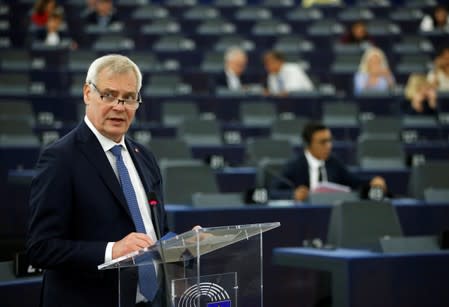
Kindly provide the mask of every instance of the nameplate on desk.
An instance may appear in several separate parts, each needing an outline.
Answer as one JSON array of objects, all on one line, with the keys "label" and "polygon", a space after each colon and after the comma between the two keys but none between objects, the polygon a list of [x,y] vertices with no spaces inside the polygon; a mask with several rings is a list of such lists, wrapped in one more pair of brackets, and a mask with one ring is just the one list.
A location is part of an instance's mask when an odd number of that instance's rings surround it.
[{"label": "nameplate on desk", "polygon": [[17,278],[18,277],[27,277],[42,274],[43,270],[38,268],[33,267],[29,262],[27,257],[25,253],[16,253],[14,260],[14,272]]}]

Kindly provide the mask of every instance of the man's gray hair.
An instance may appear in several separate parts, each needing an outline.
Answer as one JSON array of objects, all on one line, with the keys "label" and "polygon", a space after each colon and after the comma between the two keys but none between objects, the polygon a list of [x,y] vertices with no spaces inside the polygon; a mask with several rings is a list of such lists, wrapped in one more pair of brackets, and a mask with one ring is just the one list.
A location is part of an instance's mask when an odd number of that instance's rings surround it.
[{"label": "man's gray hair", "polygon": [[235,56],[240,55],[246,56],[246,52],[242,48],[235,46],[234,47],[230,47],[230,48],[226,50],[224,57],[224,61],[227,62],[233,59]]},{"label": "man's gray hair", "polygon": [[86,83],[92,82],[95,84],[97,83],[98,75],[103,69],[107,68],[111,73],[115,74],[119,74],[126,73],[130,71],[134,72],[137,82],[137,92],[139,92],[141,88],[142,84],[142,75],[138,67],[132,60],[125,56],[117,54],[110,54],[98,58],[92,62],[88,70],[86,78]]}]

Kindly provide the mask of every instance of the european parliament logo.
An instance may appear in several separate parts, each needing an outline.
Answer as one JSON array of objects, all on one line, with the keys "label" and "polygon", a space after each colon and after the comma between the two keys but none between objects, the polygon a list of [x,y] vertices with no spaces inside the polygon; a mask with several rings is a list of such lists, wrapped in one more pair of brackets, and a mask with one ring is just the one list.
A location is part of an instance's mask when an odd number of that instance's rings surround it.
[{"label": "european parliament logo", "polygon": [[197,307],[201,306],[210,307],[231,307],[231,298],[225,289],[221,286],[217,284],[210,282],[201,282],[201,283],[192,285],[192,286],[185,290],[177,304],[178,307]]}]

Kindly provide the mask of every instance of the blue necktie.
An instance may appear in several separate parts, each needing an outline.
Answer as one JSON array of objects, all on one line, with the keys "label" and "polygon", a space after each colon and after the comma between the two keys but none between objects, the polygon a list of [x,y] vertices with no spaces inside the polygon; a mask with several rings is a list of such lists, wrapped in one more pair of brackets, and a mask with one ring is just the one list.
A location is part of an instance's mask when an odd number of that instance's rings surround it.
[{"label": "blue necktie", "polygon": [[285,86],[283,80],[283,79],[279,73],[276,78],[277,78],[278,89],[279,93],[280,93],[284,92],[285,88],[284,88]]},{"label": "blue necktie", "polygon": [[[140,213],[136,196],[129,174],[121,155],[122,145],[116,145],[110,150],[116,158],[116,163],[118,171],[120,183],[128,205],[137,232],[142,233],[146,233],[146,232],[142,217]],[[157,293],[158,287],[157,279],[154,265],[151,263],[151,259],[143,259],[145,260],[149,260],[150,264],[138,266],[140,291],[147,300],[152,301]]]}]

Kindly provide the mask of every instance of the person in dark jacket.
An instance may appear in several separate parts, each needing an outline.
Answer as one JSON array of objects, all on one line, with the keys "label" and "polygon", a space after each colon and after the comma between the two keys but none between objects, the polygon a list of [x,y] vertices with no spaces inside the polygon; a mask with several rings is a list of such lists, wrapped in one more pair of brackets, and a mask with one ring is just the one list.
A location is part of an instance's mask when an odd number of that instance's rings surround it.
[{"label": "person in dark jacket", "polygon": [[300,153],[286,164],[279,178],[273,180],[271,190],[291,190],[293,185],[295,187],[293,191],[293,198],[298,201],[303,201],[307,199],[310,191],[315,189],[321,182],[331,182],[357,189],[362,188],[364,184],[374,187],[379,187],[386,192],[387,188],[385,180],[381,177],[377,176],[366,182],[351,173],[343,163],[338,158],[331,154],[332,150],[332,135],[330,129],[318,122],[309,122],[304,128],[302,135],[303,140],[306,146],[304,151]]}]

